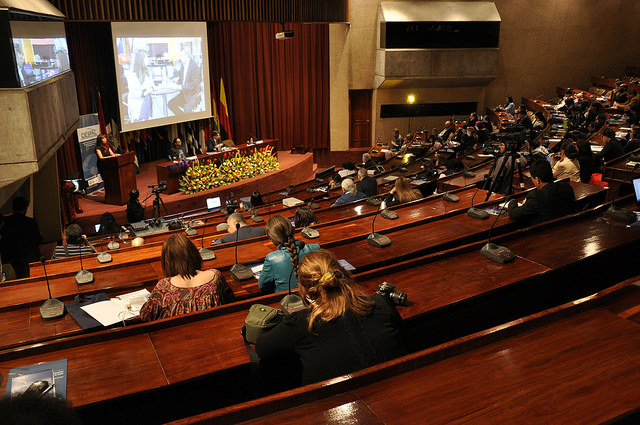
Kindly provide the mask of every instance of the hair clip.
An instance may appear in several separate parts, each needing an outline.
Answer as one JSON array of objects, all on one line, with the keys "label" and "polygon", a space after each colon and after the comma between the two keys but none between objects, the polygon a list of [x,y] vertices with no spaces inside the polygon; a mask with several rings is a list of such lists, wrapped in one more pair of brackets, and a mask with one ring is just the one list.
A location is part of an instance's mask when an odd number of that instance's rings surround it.
[{"label": "hair clip", "polygon": [[332,271],[326,273],[320,278],[319,282],[321,283],[324,283],[329,280],[334,276],[334,272]]}]

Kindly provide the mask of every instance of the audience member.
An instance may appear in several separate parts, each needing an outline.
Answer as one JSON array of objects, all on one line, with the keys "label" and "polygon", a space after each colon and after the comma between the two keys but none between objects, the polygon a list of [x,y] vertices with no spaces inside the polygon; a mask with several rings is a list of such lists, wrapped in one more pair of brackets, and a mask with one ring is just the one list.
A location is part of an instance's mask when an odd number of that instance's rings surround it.
[{"label": "audience member", "polygon": [[376,164],[372,159],[370,154],[365,152],[362,156],[362,161],[361,167],[367,169],[367,170],[371,169],[375,169],[376,165]]},{"label": "audience member", "polygon": [[356,191],[364,193],[368,197],[376,196],[378,192],[376,179],[369,176],[367,170],[361,167],[358,171],[358,181],[356,185]]},{"label": "audience member", "polygon": [[527,113],[526,107],[522,106],[519,107],[517,111],[516,116],[516,124],[521,125],[526,129],[529,130],[533,129],[533,124]]},{"label": "audience member", "polygon": [[144,220],[144,214],[145,204],[139,201],[139,190],[135,188],[130,190],[129,194],[129,198],[127,202],[127,207],[126,211],[127,217],[127,221],[130,223],[134,223],[139,222]]},{"label": "audience member", "polygon": [[536,111],[534,114],[534,118],[532,122],[532,126],[533,130],[537,131],[541,131],[545,129],[547,125],[547,121],[542,111]]},{"label": "audience member", "polygon": [[258,282],[259,288],[266,292],[280,292],[288,289],[290,284],[292,289],[297,287],[297,274],[299,262],[309,253],[320,248],[319,244],[307,244],[294,238],[294,231],[293,227],[288,219],[279,215],[270,218],[267,223],[266,230],[267,235],[271,241],[277,248],[277,250],[267,254],[263,266]]},{"label": "audience member", "polygon": [[444,142],[448,141],[455,131],[455,124],[451,121],[447,120],[444,125],[444,129],[438,134],[438,139],[439,137],[440,141]]},{"label": "audience member", "polygon": [[313,211],[307,206],[304,206],[297,208],[294,218],[294,224],[295,228],[301,228],[311,226],[309,225],[319,224],[319,221]]},{"label": "audience member", "polygon": [[212,242],[212,246],[223,243],[234,242],[237,240],[243,240],[256,237],[264,236],[266,233],[264,228],[257,226],[248,226],[243,215],[237,212],[234,212],[227,217],[226,222],[228,227],[227,230],[228,234]]},{"label": "audience member", "polygon": [[12,204],[13,213],[5,218],[5,224],[2,228],[2,262],[9,263],[13,266],[17,278],[24,278],[29,277],[29,262],[40,261],[40,245],[42,237],[36,220],[25,215],[29,204],[26,198],[20,196],[13,199]]},{"label": "audience member", "polygon": [[571,140],[566,140],[561,144],[560,153],[556,156],[554,156],[552,163],[552,169],[553,177],[558,180],[568,179],[574,182],[580,182],[580,165],[577,159],[578,155],[578,151],[576,146]]},{"label": "audience member", "polygon": [[221,272],[213,268],[202,272],[202,260],[198,250],[191,240],[182,233],[177,233],[169,236],[163,244],[161,256],[161,264],[165,277],[156,284],[148,300],[141,308],[140,315],[143,321],[156,320],[180,315],[216,306],[233,301],[234,296]]},{"label": "audience member", "polygon": [[407,179],[403,177],[399,177],[395,182],[394,186],[391,190],[387,195],[386,200],[386,206],[388,207],[407,202],[413,201],[422,198],[421,193],[418,189],[413,189]]},{"label": "audience member", "polygon": [[402,137],[398,128],[393,129],[393,135],[390,144],[390,150],[393,151],[397,151],[401,149],[404,143],[404,141]]},{"label": "audience member", "polygon": [[572,188],[570,184],[566,182],[554,182],[551,166],[547,160],[536,160],[530,167],[531,178],[536,190],[531,191],[527,196],[523,205],[520,208],[516,200],[511,200],[508,205],[508,213],[509,217],[515,220],[524,222],[528,225],[532,225],[560,217],[571,212],[575,202],[575,196]]},{"label": "audience member", "polygon": [[580,166],[580,181],[583,183],[589,183],[591,179],[591,176],[595,169],[594,161],[590,143],[583,136],[579,136],[578,140],[576,145],[578,150],[578,154],[577,158]]},{"label": "audience member", "polygon": [[264,359],[290,352],[297,354],[302,365],[302,382],[307,384],[356,371],[405,354],[407,350],[407,337],[402,320],[395,308],[387,299],[380,295],[366,296],[350,275],[328,251],[320,250],[311,253],[302,260],[299,269],[300,293],[308,308],[294,313],[274,328],[258,337],[256,348],[258,355]]},{"label": "audience member", "polygon": [[463,132],[462,130],[461,140],[460,151],[468,152],[478,148],[480,144],[479,136],[474,126],[468,124],[466,128]]},{"label": "audience member", "polygon": [[640,148],[640,126],[634,125],[631,129],[629,136],[629,140],[624,148],[625,153],[632,152]]},{"label": "audience member", "polygon": [[341,184],[343,179],[340,175],[339,173],[334,173],[331,178],[331,180],[329,183],[329,188],[330,190],[338,187],[341,187]]},{"label": "audience member", "polygon": [[100,221],[100,226],[98,232],[99,235],[111,235],[120,232],[121,228],[116,221],[114,216],[110,212],[106,212],[101,215]]},{"label": "audience member", "polygon": [[478,116],[476,112],[472,112],[469,117],[468,126],[471,126],[476,127],[476,123],[478,122]]},{"label": "audience member", "polygon": [[606,162],[610,161],[624,154],[624,149],[622,145],[618,141],[615,136],[614,130],[610,128],[605,128],[602,133],[602,136],[600,144],[603,146],[602,150],[594,155],[594,159]]},{"label": "audience member", "polygon": [[513,100],[512,96],[508,96],[507,95],[505,104],[503,106],[503,110],[504,108],[505,112],[511,115],[514,115],[516,110],[516,106]]},{"label": "audience member", "polygon": [[65,228],[64,235],[63,245],[56,247],[53,254],[52,259],[74,256],[81,254],[92,254],[96,251],[89,245],[85,245],[85,239],[81,228],[78,224],[72,223]]},{"label": "audience member", "polygon": [[347,178],[347,179],[342,180],[341,186],[344,193],[331,205],[332,207],[360,200],[366,197],[364,193],[357,191],[356,187],[352,179]]}]

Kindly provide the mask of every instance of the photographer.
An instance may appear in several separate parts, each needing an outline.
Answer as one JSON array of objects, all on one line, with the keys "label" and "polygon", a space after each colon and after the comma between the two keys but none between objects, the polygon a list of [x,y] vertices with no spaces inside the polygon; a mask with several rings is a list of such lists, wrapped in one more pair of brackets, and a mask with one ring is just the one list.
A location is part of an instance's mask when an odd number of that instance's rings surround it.
[{"label": "photographer", "polygon": [[144,220],[144,212],[145,204],[139,201],[139,193],[138,189],[133,188],[129,193],[129,199],[127,202],[127,207],[126,211],[127,215],[127,221],[130,223],[134,223],[139,222]]},{"label": "photographer", "polygon": [[387,297],[378,294],[370,297],[364,295],[350,275],[330,252],[322,249],[308,253],[299,265],[298,274],[300,293],[308,308],[292,314],[271,330],[258,336],[256,352],[264,359],[281,357],[288,352],[294,352],[301,358],[303,384],[311,383],[356,371],[406,354],[406,335],[402,319]]}]

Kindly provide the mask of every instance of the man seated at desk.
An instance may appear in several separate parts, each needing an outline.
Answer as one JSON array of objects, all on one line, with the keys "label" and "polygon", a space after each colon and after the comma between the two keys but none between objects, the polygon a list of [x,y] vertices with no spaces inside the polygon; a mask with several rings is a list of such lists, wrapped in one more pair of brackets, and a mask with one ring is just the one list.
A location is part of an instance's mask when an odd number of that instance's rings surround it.
[{"label": "man seated at desk", "polygon": [[188,47],[184,47],[181,51],[179,61],[181,66],[179,70],[174,73],[177,80],[176,88],[180,90],[176,96],[168,102],[168,106],[174,115],[193,112],[201,99],[200,92],[201,94],[202,71],[200,67],[192,57]]},{"label": "man seated at desk", "polygon": [[175,160],[184,160],[186,157],[186,151],[181,139],[181,138],[177,137],[173,140],[169,155],[170,159]]},{"label": "man seated at desk", "polygon": [[206,150],[208,153],[211,152],[219,151],[225,146],[221,139],[220,133],[217,131],[213,131],[211,139],[209,139],[206,143]]},{"label": "man seated at desk", "polygon": [[528,225],[532,225],[557,218],[561,217],[571,212],[575,202],[575,197],[573,189],[569,183],[565,182],[554,182],[551,166],[547,160],[540,159],[533,162],[530,168],[531,179],[536,189],[530,192],[527,196],[523,205],[520,208],[516,200],[511,200],[508,205],[508,214],[511,219],[524,222]]},{"label": "man seated at desk", "polygon": [[[234,242],[237,240],[242,240],[262,236],[266,234],[264,228],[260,227],[255,227],[247,225],[243,216],[241,213],[232,213],[227,218],[228,234],[212,242],[212,246],[223,243]],[[235,227],[239,224],[239,228]]]}]

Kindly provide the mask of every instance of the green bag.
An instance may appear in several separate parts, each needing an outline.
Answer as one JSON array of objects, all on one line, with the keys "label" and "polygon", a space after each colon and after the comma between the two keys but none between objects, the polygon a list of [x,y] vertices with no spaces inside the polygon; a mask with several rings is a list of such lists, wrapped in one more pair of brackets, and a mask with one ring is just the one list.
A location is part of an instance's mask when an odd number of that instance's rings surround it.
[{"label": "green bag", "polygon": [[250,307],[249,312],[245,320],[245,325],[243,331],[246,341],[252,344],[255,344],[259,335],[260,334],[269,330],[276,326],[283,319],[283,314],[281,310],[268,306],[260,304],[255,304]]}]

